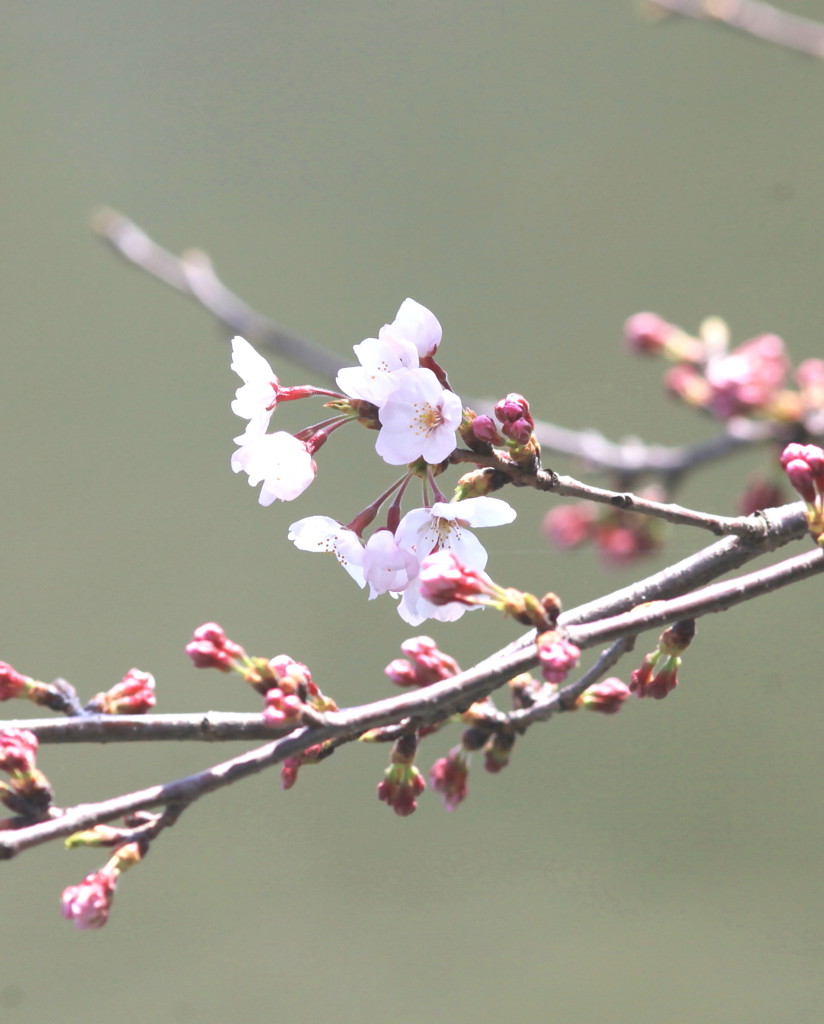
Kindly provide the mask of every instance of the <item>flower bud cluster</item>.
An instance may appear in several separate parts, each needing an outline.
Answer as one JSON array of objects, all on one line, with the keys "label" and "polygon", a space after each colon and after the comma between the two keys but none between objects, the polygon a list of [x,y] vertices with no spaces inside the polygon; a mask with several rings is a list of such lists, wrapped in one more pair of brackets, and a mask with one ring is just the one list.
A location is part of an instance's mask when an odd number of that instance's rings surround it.
[{"label": "flower bud cluster", "polygon": [[420,636],[407,639],[401,645],[401,650],[408,657],[394,660],[387,665],[384,671],[387,677],[396,685],[403,687],[421,687],[450,677],[461,671],[458,663],[451,657],[440,650],[434,640],[427,636]]},{"label": "flower bud cluster", "polygon": [[538,656],[542,675],[547,682],[558,685],[564,681],[569,673],[578,663],[581,652],[578,647],[554,630],[550,630],[538,635],[536,642]]},{"label": "flower bud cluster", "polygon": [[142,714],[152,709],[156,704],[154,676],[132,667],[126,674],[121,681],[105,692],[97,694],[87,705],[87,710],[108,714]]},{"label": "flower bud cluster", "polygon": [[[241,646],[227,638],[222,628],[217,623],[209,622],[195,630],[194,637],[185,649],[196,667],[212,667],[224,671],[236,671],[253,689],[264,697],[263,717],[265,722],[275,728],[292,728],[301,722],[307,713],[336,710],[337,706],[332,699],[324,695],[312,678],[310,668],[285,654],[280,654],[270,659],[249,656]],[[313,758],[309,757],[298,761],[294,771],[302,764]]]},{"label": "flower bud cluster", "polygon": [[217,623],[209,622],[197,628],[194,632],[192,641],[186,646],[186,653],[197,668],[216,668],[224,672],[237,671],[244,672],[248,659],[242,647],[227,638],[223,630]]},{"label": "flower bud cluster", "polygon": [[661,355],[676,364],[667,374],[665,383],[668,390],[685,403],[702,409],[723,422],[742,416],[767,419],[781,423],[806,423],[811,430],[824,423],[824,360],[813,359],[800,363],[795,372],[795,388],[787,384],[791,367],[782,338],[769,333],[756,336],[731,349],[728,326],[717,317],[705,320],[695,338],[651,313],[638,313],[626,322],[624,330],[626,343],[632,352]]},{"label": "flower bud cluster", "polygon": [[271,659],[268,663],[275,686],[269,685],[265,692],[264,720],[270,725],[277,728],[290,728],[300,723],[303,712],[309,707],[322,711],[335,707],[334,703],[323,697],[320,690],[312,679],[308,667],[284,654]]},{"label": "flower bud cluster", "polygon": [[417,809],[417,797],[426,789],[426,783],[421,773],[413,763],[417,749],[417,736],[410,733],[397,740],[393,747],[389,766],[377,788],[378,798],[392,808],[398,816],[407,817]]},{"label": "flower bud cluster", "polygon": [[651,697],[655,699],[664,699],[677,685],[677,671],[682,663],[681,655],[691,642],[695,633],[695,620],[690,619],[680,621],[662,632],[657,647],[644,658],[642,665],[631,673],[630,691],[638,697]]},{"label": "flower bud cluster", "polygon": [[471,450],[489,455],[496,448],[504,448],[504,454],[523,467],[538,468],[540,456],[540,447],[534,432],[535,425],[526,399],[521,394],[511,393],[495,404],[493,411],[495,419],[485,414],[477,414],[470,410],[466,410],[461,428],[461,437]]}]

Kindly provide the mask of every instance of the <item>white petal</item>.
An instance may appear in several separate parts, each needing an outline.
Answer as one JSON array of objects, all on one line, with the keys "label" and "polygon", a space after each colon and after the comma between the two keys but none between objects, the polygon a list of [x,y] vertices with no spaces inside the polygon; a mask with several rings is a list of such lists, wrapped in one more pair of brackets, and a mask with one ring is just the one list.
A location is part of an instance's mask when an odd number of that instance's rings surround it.
[{"label": "white petal", "polygon": [[407,298],[400,306],[393,325],[402,335],[414,344],[420,357],[431,355],[437,350],[442,338],[442,329],[440,323],[431,311],[411,298]]}]

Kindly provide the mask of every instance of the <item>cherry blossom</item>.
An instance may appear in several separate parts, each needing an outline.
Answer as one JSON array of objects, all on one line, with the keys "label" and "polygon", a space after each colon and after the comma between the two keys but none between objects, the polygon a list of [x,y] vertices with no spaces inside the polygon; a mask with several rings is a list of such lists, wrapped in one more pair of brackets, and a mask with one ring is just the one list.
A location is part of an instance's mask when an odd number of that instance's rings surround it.
[{"label": "cherry blossom", "polygon": [[349,397],[366,401],[380,407],[394,388],[394,375],[401,370],[417,369],[419,364],[418,353],[413,343],[391,332],[386,327],[381,329],[379,339],[368,339],[353,347],[361,365],[357,367],[347,367],[340,370],[336,379],[338,387]]},{"label": "cherry blossom", "polygon": [[431,507],[412,510],[401,519],[395,536],[400,546],[416,554],[419,562],[436,550],[450,549],[467,568],[483,570],[488,557],[485,548],[466,527],[476,528],[502,525],[512,522],[516,516],[515,510],[506,502],[501,499],[482,496],[450,502],[435,502]]},{"label": "cherry blossom", "polygon": [[379,418],[382,426],[376,444],[376,451],[389,465],[404,465],[421,458],[433,465],[444,461],[456,449],[455,432],[462,420],[462,404],[458,395],[444,389],[433,372],[425,368],[395,372],[392,376],[394,386],[379,409]]},{"label": "cherry blossom", "polygon": [[[482,496],[451,502],[436,502],[431,507],[412,510],[403,517],[396,532],[398,545],[415,554],[420,564],[431,553],[442,550],[450,550],[467,569],[482,571],[489,557],[486,549],[468,527],[480,527],[502,525],[513,521],[516,515],[515,510],[501,499]],[[428,618],[444,621],[456,621],[468,609],[466,605],[456,602],[437,605],[421,594],[420,577],[415,577],[403,592],[398,608],[399,615],[411,625],[418,625]]]},{"label": "cherry blossom", "polygon": [[263,483],[258,502],[266,507],[276,500],[292,501],[305,491],[313,481],[316,471],[316,465],[307,444],[287,432],[280,431],[272,434],[261,434],[253,436],[242,436],[238,439],[241,445],[232,456],[231,467],[234,472],[246,471],[251,487]]},{"label": "cherry blossom", "polygon": [[244,383],[236,392],[236,398],[231,404],[232,411],[241,418],[249,420],[245,433],[249,437],[265,433],[268,428],[277,400],[278,379],[266,359],[262,356],[242,337],[236,336],[232,341],[232,356],[231,369],[239,375]]},{"label": "cherry blossom", "polygon": [[367,401],[380,408],[394,388],[393,376],[398,370],[419,368],[420,359],[432,356],[437,349],[442,337],[441,326],[431,311],[408,297],[401,305],[393,323],[382,326],[377,339],[370,338],[353,347],[361,366],[343,368],[337,375],[337,386],[350,397]]},{"label": "cherry blossom", "polygon": [[366,583],[362,563],[364,554],[360,539],[355,532],[327,516],[309,516],[294,523],[289,528],[288,539],[292,541],[298,549],[313,552],[332,552],[346,571],[362,589]]},{"label": "cherry blossom", "polygon": [[393,323],[389,326],[388,330],[410,341],[414,344],[421,359],[432,356],[439,346],[442,336],[442,329],[440,323],[431,311],[411,298],[407,298],[401,305]]},{"label": "cherry blossom", "polygon": [[415,555],[399,546],[393,533],[387,529],[381,529],[372,534],[364,548],[362,556],[362,567],[365,579],[370,587],[369,600],[387,592],[396,593],[404,590],[417,573],[418,564]]}]

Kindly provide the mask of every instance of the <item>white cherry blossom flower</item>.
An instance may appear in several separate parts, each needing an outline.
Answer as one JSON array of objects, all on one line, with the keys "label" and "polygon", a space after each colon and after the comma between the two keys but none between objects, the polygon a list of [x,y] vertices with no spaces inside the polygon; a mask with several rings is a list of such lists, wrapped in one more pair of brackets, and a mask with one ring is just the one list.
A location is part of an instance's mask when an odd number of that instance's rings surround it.
[{"label": "white cherry blossom flower", "polygon": [[[413,509],[402,518],[395,535],[399,545],[415,555],[419,564],[429,555],[438,551],[451,551],[467,569],[483,571],[489,558],[486,549],[468,527],[482,527],[506,524],[514,520],[516,513],[505,501],[486,496],[451,502],[436,502],[430,509]],[[404,590],[398,608],[399,615],[410,625],[417,626],[426,619],[433,618],[439,621],[454,621],[462,616],[469,607],[457,602],[437,605],[423,597],[420,591],[420,579],[417,575]]]},{"label": "white cherry blossom flower", "polygon": [[380,407],[394,387],[393,375],[399,371],[418,368],[418,353],[413,343],[391,333],[389,328],[383,327],[378,339],[370,338],[353,347],[361,365],[357,367],[347,367],[340,370],[336,378],[337,386],[349,397],[364,400]]},{"label": "white cherry blossom flower", "polygon": [[242,337],[236,336],[232,341],[232,356],[231,369],[239,375],[244,383],[236,392],[235,400],[231,404],[232,411],[241,418],[249,420],[245,433],[249,437],[266,433],[276,403],[278,380],[266,359],[262,356]]},{"label": "white cherry blossom flower", "polygon": [[290,527],[288,537],[298,549],[313,552],[326,552],[333,553],[341,565],[362,589],[366,582],[362,565],[364,550],[359,537],[355,532],[327,516],[310,516],[293,523]]},{"label": "white cherry blossom flower", "polygon": [[290,501],[295,499],[306,490],[313,481],[316,471],[316,465],[306,444],[287,432],[282,431],[271,434],[242,435],[239,439],[240,446],[232,456],[231,467],[233,472],[247,472],[250,486],[263,483],[258,502],[266,507],[276,500]]},{"label": "white cherry blossom flower", "polygon": [[362,563],[365,580],[370,586],[370,600],[385,592],[396,593],[404,590],[417,573],[418,563],[415,555],[399,546],[391,530],[381,529],[374,532],[365,545]]},{"label": "white cherry blossom flower", "polygon": [[485,496],[451,502],[436,502],[428,509],[424,508],[411,510],[401,520],[395,535],[398,545],[415,554],[420,563],[427,555],[439,550],[450,550],[469,568],[480,570],[485,568],[488,556],[484,546],[467,527],[477,528],[508,524],[516,518],[516,511],[506,502],[501,499]]},{"label": "white cherry blossom flower", "polygon": [[452,392],[444,389],[433,372],[425,368],[395,372],[392,376],[393,387],[379,409],[379,418],[382,426],[376,444],[376,451],[389,465],[404,465],[421,458],[433,465],[441,462],[449,456],[456,447],[455,432],[462,419],[462,404],[460,398]]},{"label": "white cherry blossom flower", "polygon": [[401,336],[414,344],[421,359],[433,355],[442,340],[442,329],[440,323],[431,311],[411,298],[407,298],[401,305],[394,321],[389,327]]},{"label": "white cherry blossom flower", "polygon": [[394,387],[393,375],[400,370],[418,368],[420,359],[431,355],[436,351],[442,336],[441,326],[433,314],[425,307],[408,297],[401,305],[393,323],[382,326],[377,339],[370,338],[353,347],[361,366],[342,368],[337,377],[337,386],[350,397],[367,401],[380,408]]}]

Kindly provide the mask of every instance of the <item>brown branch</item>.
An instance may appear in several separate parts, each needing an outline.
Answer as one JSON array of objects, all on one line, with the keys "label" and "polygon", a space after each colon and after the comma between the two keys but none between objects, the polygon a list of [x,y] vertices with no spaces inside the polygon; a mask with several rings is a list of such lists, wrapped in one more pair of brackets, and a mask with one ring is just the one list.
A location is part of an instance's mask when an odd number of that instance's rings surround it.
[{"label": "brown branch", "polygon": [[[409,720],[424,723],[440,721],[494,692],[516,674],[533,669],[538,663],[534,642],[519,647],[515,645],[450,678],[408,693],[318,716],[318,723],[300,728],[264,746],[186,778],[94,804],[81,805],[65,811],[55,811],[49,821],[0,832],[0,859],[12,857],[22,850],[137,811],[164,805],[185,806],[203,795],[265,769],[313,745],[331,740],[341,742],[355,740],[369,730]],[[677,620],[723,610],[824,571],[824,551],[817,548],[767,568],[672,599],[648,602],[618,615],[565,627],[570,640],[582,649],[638,635],[642,631],[662,628]],[[65,729],[72,720],[61,721]]]},{"label": "brown branch", "polygon": [[644,5],[653,10],[696,19],[712,21],[770,43],[819,59],[824,58],[824,25],[816,21],[786,12],[772,5],[754,0],[644,0]]},{"label": "brown branch", "polygon": [[[695,591],[752,560],[804,536],[807,528],[803,505],[796,503],[759,514],[766,524],[764,535],[758,540],[745,540],[732,536],[720,540],[668,567],[625,587],[562,613],[558,624],[566,629],[619,616],[644,603],[670,600]],[[210,742],[243,739],[264,739],[273,735],[272,728],[263,724],[260,715],[245,713],[198,712],[189,714],[155,714],[127,716],[88,715],[55,719],[19,719],[0,722],[0,728],[29,729],[44,743],[123,742],[197,740]],[[532,645],[535,631],[531,631],[486,659],[482,664],[495,670],[499,663],[506,666],[511,655]],[[414,714],[416,710],[398,706],[397,710]]]},{"label": "brown branch", "polygon": [[685,525],[704,529],[718,536],[730,534],[754,539],[764,535],[767,528],[765,521],[758,514],[738,517],[719,516],[685,508],[674,503],[657,502],[626,492],[618,492],[586,484],[570,476],[560,475],[551,470],[524,468],[507,457],[496,452],[484,454],[465,449],[456,449],[449,458],[452,463],[471,463],[477,466],[491,468],[506,474],[515,485],[532,487],[537,490],[581,498],[629,512],[634,512],[662,519],[676,525]]}]

